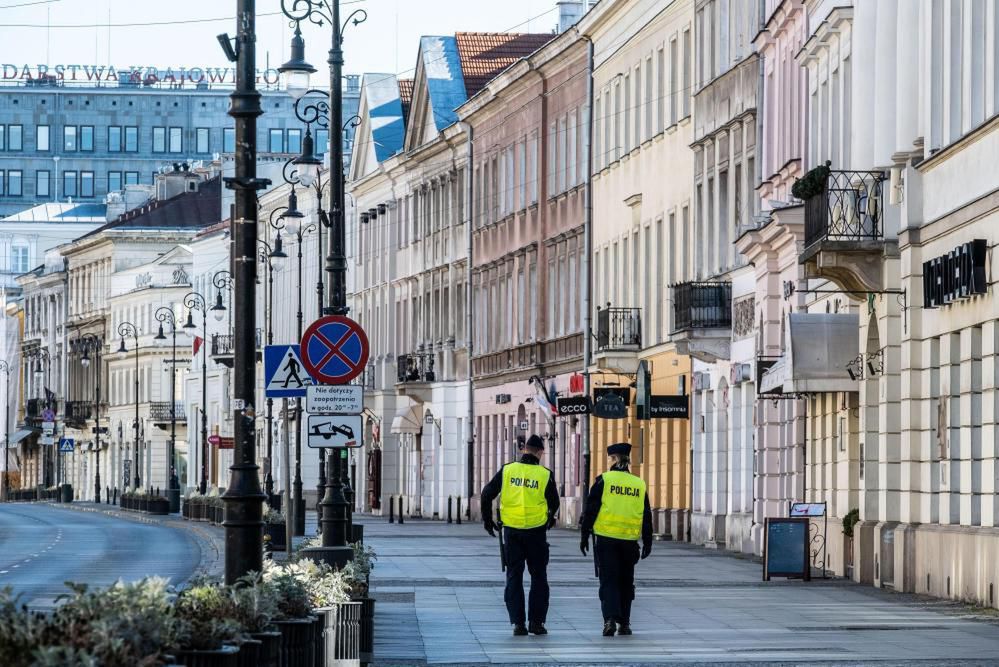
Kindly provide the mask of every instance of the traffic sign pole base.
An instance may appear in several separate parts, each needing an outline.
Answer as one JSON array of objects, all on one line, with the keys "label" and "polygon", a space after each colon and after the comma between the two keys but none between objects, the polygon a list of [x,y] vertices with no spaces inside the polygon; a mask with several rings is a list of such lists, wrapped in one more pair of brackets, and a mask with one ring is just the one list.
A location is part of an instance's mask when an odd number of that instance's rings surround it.
[{"label": "traffic sign pole base", "polygon": [[316,547],[304,549],[300,551],[303,557],[317,563],[325,563],[338,570],[345,566],[347,563],[353,559],[353,548],[350,546],[341,546],[339,547]]}]

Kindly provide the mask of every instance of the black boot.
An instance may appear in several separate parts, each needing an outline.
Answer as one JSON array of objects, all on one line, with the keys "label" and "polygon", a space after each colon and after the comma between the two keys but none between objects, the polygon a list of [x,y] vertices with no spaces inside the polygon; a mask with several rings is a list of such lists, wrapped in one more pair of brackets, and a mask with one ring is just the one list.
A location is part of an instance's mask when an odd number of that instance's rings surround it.
[{"label": "black boot", "polygon": [[514,624],[513,631],[513,636],[524,636],[528,635],[528,631],[523,623]]},{"label": "black boot", "polygon": [[547,635],[548,633],[546,629],[542,623],[535,623],[533,622],[529,624],[529,633],[537,635]]},{"label": "black boot", "polygon": [[633,635],[632,631],[630,627],[630,621],[624,620],[619,622],[618,635]]},{"label": "black boot", "polygon": [[605,621],[603,628],[603,636],[608,637],[614,636],[616,631],[616,625],[613,620]]}]

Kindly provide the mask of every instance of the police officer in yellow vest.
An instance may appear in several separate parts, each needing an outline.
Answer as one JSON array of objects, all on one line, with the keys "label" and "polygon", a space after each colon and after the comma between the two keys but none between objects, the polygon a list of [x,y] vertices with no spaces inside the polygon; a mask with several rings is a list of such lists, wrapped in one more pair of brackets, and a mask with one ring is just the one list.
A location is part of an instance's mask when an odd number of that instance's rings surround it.
[{"label": "police officer in yellow vest", "polygon": [[[631,635],[630,619],[632,603],[634,599],[634,571],[636,563],[650,554],[652,549],[652,518],[645,482],[629,472],[631,445],[627,443],[616,443],[607,448],[613,462],[609,471],[597,477],[589,493],[581,523],[581,552],[586,556],[591,532],[596,535],[595,556],[598,565],[600,586],[599,593],[604,621],[603,636]],[[643,544],[639,552],[639,538]]]},{"label": "police officer in yellow vest", "polygon": [[[499,496],[500,516],[505,544],[506,584],[504,598],[515,636],[548,634],[545,625],[549,602],[549,587],[547,577],[549,554],[546,531],[555,525],[559,504],[559,496],[552,471],[539,463],[544,453],[544,440],[533,434],[522,448],[523,452],[519,461],[505,464],[483,489],[481,495],[481,513],[485,529],[491,536],[495,536],[496,525],[493,518],[492,502]],[[526,618],[530,623],[525,627],[523,579],[525,564],[531,576],[531,587]]]}]

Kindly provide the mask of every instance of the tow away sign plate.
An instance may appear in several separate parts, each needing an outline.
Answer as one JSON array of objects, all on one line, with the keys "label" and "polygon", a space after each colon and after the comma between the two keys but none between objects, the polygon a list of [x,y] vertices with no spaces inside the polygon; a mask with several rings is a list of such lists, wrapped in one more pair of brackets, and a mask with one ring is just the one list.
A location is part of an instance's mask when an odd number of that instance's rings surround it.
[{"label": "tow away sign plate", "polygon": [[335,415],[309,415],[308,420],[308,448],[357,448],[363,445],[363,425],[361,416]]}]

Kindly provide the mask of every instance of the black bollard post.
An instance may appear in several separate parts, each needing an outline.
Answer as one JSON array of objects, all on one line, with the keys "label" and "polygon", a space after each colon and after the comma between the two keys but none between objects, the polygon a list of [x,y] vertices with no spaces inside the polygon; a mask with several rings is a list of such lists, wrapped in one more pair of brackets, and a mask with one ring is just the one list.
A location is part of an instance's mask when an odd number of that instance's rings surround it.
[{"label": "black bollard post", "polygon": [[461,501],[461,497],[460,494],[457,498],[457,502],[456,523],[460,526],[462,522]]},{"label": "black bollard post", "polygon": [[394,512],[395,510],[395,501],[394,496],[390,495],[389,500],[389,523],[391,524],[395,522]]},{"label": "black bollard post", "polygon": [[403,497],[401,494],[399,497],[399,519],[398,523],[401,525],[404,524],[404,514],[403,501]]},{"label": "black bollard post", "polygon": [[113,503],[114,505],[118,505],[118,490],[116,486],[113,492]]},{"label": "black bollard post", "polygon": [[453,524],[452,511],[452,498],[451,496],[448,497],[447,524]]}]

